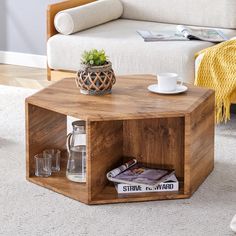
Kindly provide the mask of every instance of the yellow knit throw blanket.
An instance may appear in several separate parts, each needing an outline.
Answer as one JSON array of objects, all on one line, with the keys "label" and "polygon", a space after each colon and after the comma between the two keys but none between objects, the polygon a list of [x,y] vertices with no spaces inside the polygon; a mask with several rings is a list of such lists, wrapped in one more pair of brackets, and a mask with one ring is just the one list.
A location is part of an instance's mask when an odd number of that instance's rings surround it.
[{"label": "yellow knit throw blanket", "polygon": [[195,85],[210,88],[215,90],[216,100],[216,122],[218,123],[223,121],[227,122],[230,118],[230,114],[231,96],[234,90],[236,92],[236,40],[230,40],[200,51],[196,56],[204,53],[203,58],[199,66],[195,80]]}]

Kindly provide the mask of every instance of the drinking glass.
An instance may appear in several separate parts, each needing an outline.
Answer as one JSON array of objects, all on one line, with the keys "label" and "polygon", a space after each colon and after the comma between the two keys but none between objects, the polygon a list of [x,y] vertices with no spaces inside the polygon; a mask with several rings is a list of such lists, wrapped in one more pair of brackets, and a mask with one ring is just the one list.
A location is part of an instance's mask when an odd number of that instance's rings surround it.
[{"label": "drinking glass", "polygon": [[35,175],[39,177],[47,177],[51,176],[51,170],[52,160],[52,156],[50,155],[45,155],[42,153],[41,153],[34,156],[35,162]]},{"label": "drinking glass", "polygon": [[47,149],[43,151],[43,155],[46,156],[51,155],[52,159],[52,161],[51,168],[52,172],[59,172],[60,170],[60,161],[61,151],[58,149]]}]

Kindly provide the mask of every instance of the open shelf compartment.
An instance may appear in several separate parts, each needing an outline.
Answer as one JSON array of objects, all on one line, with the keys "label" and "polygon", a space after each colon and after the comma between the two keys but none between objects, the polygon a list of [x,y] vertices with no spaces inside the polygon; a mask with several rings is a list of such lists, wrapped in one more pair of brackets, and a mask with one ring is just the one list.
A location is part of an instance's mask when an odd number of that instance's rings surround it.
[{"label": "open shelf compartment", "polygon": [[[141,201],[185,198],[189,196],[184,193],[184,117],[173,118],[162,118],[150,119],[102,121],[90,122],[88,126],[88,144],[89,148],[88,152],[88,182],[90,194],[89,203],[94,204]],[[164,168],[175,169],[178,180],[180,180],[180,188],[179,192],[145,193],[118,195],[113,184],[108,181],[106,177],[107,172],[132,158],[136,158],[141,163],[154,168]]]},{"label": "open shelf compartment", "polygon": [[[87,180],[86,184],[75,183],[66,179],[66,167],[67,155],[65,151],[62,157],[61,168],[60,173],[54,174],[48,178],[39,178],[34,175],[34,155],[43,151],[44,149],[52,147],[65,150],[66,138],[67,124],[67,116],[62,114],[39,107],[34,105],[28,104],[26,125],[27,131],[27,179],[32,182],[87,204],[97,204],[140,201],[172,199],[184,198],[189,197],[184,188],[184,131],[184,117],[156,118],[148,119],[126,120],[92,121],[88,121],[86,125],[87,133]],[[145,164],[149,167],[158,167],[175,169],[177,178],[180,180],[180,188],[179,192],[145,193],[122,195],[118,195],[113,184],[108,181],[106,177],[107,172],[130,159],[135,158],[140,162]]]},{"label": "open shelf compartment", "polygon": [[[69,181],[66,177],[67,151],[66,153],[67,124],[67,116],[32,104],[26,103],[26,178],[30,181],[43,187],[45,187],[59,193],[74,199],[88,204],[88,183],[77,183]],[[36,177],[34,173],[35,171],[35,167],[34,156],[39,153],[48,148],[52,148],[53,147],[62,150],[61,167],[61,171],[57,173],[52,173],[52,176],[46,178]]]}]

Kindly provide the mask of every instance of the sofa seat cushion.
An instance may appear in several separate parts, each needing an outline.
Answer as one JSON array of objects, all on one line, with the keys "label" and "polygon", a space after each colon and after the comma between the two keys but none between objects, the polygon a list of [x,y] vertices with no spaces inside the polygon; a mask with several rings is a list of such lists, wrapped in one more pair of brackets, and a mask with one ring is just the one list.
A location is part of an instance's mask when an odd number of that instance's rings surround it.
[{"label": "sofa seat cushion", "polygon": [[212,43],[197,41],[185,41],[171,42],[167,41],[163,42],[144,42],[140,35],[136,34],[136,30],[171,30],[175,29],[176,25],[164,24],[158,23],[119,19],[69,36],[59,34],[55,35],[48,40],[47,46],[48,64],[51,69],[62,70],[77,71],[80,66],[81,55],[84,50],[88,50],[93,48],[104,49],[113,65],[113,68],[116,74],[155,74],[158,72],[174,72],[178,73],[183,77],[185,81],[193,82],[194,78],[194,54],[202,49],[213,45]]}]

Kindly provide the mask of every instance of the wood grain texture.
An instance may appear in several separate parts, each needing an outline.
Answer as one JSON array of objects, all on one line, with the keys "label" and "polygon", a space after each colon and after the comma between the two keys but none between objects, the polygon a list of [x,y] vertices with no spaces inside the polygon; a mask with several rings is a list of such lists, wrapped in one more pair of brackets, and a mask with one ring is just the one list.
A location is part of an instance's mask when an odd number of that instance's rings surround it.
[{"label": "wood grain texture", "polygon": [[[189,92],[175,96],[163,96],[150,93],[146,90],[147,85],[154,82],[154,76],[139,76],[119,77],[115,89],[111,95],[101,96],[91,96],[81,95],[75,85],[74,80],[70,79],[60,81],[26,99],[26,111],[27,175],[28,180],[57,192],[88,204],[98,204],[186,198],[192,195],[213,169],[214,163],[214,91],[189,86]],[[34,177],[34,169],[33,156],[37,153],[50,146],[64,148],[66,141],[66,115],[82,118],[87,122],[87,184],[80,184],[71,182],[66,179],[65,174],[66,159],[65,157],[61,173],[48,178],[40,178]],[[126,161],[128,157],[134,157],[148,166],[174,168],[180,181],[180,190],[176,193],[149,193],[126,195],[118,195],[114,187],[106,180],[106,173],[118,165]]]},{"label": "wood grain texture", "polygon": [[54,191],[69,197],[75,200],[81,201],[82,202],[88,204],[88,193],[87,189],[88,189],[86,184],[82,184],[69,181],[65,176],[66,176],[67,157],[67,152],[66,150],[62,152],[61,163],[61,168],[60,172],[53,172],[51,177],[47,178],[43,178],[34,176],[27,178],[29,181],[36,184]]},{"label": "wood grain texture", "polygon": [[124,140],[123,144],[124,152],[124,156],[134,157],[140,162],[145,164],[149,167],[158,168],[175,169],[177,177],[183,179],[184,175],[183,167],[184,167],[184,117],[174,117],[172,118],[168,118],[152,119],[124,121]]},{"label": "wood grain texture", "polygon": [[89,126],[88,137],[89,141],[88,145],[90,146],[88,156],[88,180],[90,197],[89,201],[92,201],[95,196],[102,191],[104,187],[109,183],[106,177],[106,173],[111,170],[115,168],[123,163],[123,125],[122,121],[103,121],[101,122],[91,122]]},{"label": "wood grain texture", "polygon": [[155,76],[147,75],[135,75],[133,76],[127,76],[117,77],[117,82],[112,90],[112,94],[103,96],[91,96],[81,94],[78,88],[76,87],[74,79],[64,79],[52,85],[27,99],[31,103],[62,114],[69,115],[88,121],[115,120],[142,119],[147,118],[176,117],[180,117],[194,110],[200,103],[204,101],[206,97],[213,93],[213,90],[202,89],[188,84],[189,89],[186,93],[175,95],[159,95],[151,93],[147,90],[147,86],[156,82]]},{"label": "wood grain texture", "polygon": [[26,103],[26,175],[28,180],[37,184],[55,191],[68,196],[74,199],[87,203],[88,198],[87,193],[87,184],[82,184],[74,183],[66,179],[67,152],[63,151],[63,154],[61,160],[61,171],[58,173],[53,173],[51,178],[45,178],[35,177],[34,173],[35,167],[34,156],[39,153],[46,149],[51,148],[56,148],[61,149],[59,150],[65,150],[66,138],[67,136],[66,131],[67,129],[66,116],[31,104]]},{"label": "wood grain texture", "polygon": [[188,198],[192,195],[183,194],[183,186],[181,182],[180,184],[180,190],[177,192],[167,193],[169,192],[155,193],[148,193],[128,194],[120,194],[118,195],[114,187],[114,185],[107,185],[100,194],[97,195],[89,204],[97,204],[118,203],[138,202],[149,201],[166,200],[183,199]]},{"label": "wood grain texture", "polygon": [[64,148],[65,144],[66,134],[66,117],[63,115],[26,103],[26,139],[27,161],[27,176],[29,177],[34,175],[34,155],[41,153],[45,149],[54,147],[60,149]]},{"label": "wood grain texture", "polygon": [[200,185],[211,172],[214,167],[214,145],[215,123],[215,113],[214,109],[215,99],[214,94],[213,94],[207,98],[206,98],[205,102],[201,104],[192,112],[186,116],[186,124],[185,128],[186,132],[186,136],[185,139],[190,141],[188,147],[188,153],[186,157],[186,161],[185,166],[189,168],[187,172],[188,176],[187,179],[191,182],[189,183],[190,187],[189,192],[193,193]]},{"label": "wood grain texture", "polygon": [[34,176],[27,178],[28,180],[29,181],[42,187],[48,188],[49,189],[53,191],[73,199],[82,202],[86,204],[88,204],[88,202],[87,185],[78,183],[72,182],[65,178],[65,176],[58,176],[54,175],[54,176],[47,178],[42,178]]}]

